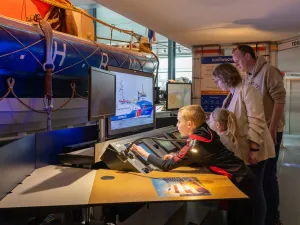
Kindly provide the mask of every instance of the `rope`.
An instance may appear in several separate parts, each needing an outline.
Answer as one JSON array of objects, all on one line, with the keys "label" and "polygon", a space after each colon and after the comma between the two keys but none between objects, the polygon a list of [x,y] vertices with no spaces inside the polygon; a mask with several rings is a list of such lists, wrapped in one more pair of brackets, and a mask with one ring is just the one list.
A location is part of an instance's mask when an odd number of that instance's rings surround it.
[{"label": "rope", "polygon": [[11,89],[8,89],[7,93],[1,98],[0,97],[0,101],[1,101],[8,96],[11,91]]},{"label": "rope", "polygon": [[52,74],[54,75],[60,72],[70,68],[84,61],[84,60],[85,59],[81,60],[78,62],[64,68],[60,70],[56,71],[53,73]]},{"label": "rope", "polygon": [[13,78],[8,78],[7,81],[8,87],[8,91],[7,92],[0,100],[1,101],[8,96],[11,92],[13,88],[15,81]]},{"label": "rope", "polygon": [[[59,38],[64,41],[73,47],[78,53],[81,57],[83,59],[77,62],[60,70],[58,70],[53,72],[52,75],[56,74],[77,65],[78,64],[83,62],[83,61],[88,65],[87,59],[88,59],[94,55],[99,49],[103,52],[99,45],[94,40],[93,42],[95,45],[96,49],[89,55],[85,58],[83,56],[77,48],[67,40],[62,38]],[[25,50],[29,52],[39,64],[43,67],[43,65],[35,56],[29,49],[31,47],[44,40],[45,40],[45,37],[33,43],[28,46],[26,46],[12,34],[10,32],[0,25],[0,27],[10,35],[19,43],[24,47],[22,48],[9,53],[6,53],[2,55],[0,55],[0,58],[3,57],[11,55],[20,51],[21,51]],[[120,67],[125,63],[129,56],[129,55],[137,60],[140,65],[141,67],[142,72],[143,70],[143,66],[140,61],[136,59],[136,57],[135,56],[128,53],[126,53],[126,59],[122,63],[117,60],[116,57],[109,52],[110,55],[113,56],[118,63]],[[158,60],[157,56],[155,54],[142,44],[140,42],[140,50],[143,52],[149,53],[154,55],[157,60]]]},{"label": "rope", "polygon": [[72,90],[72,94],[70,98],[63,104],[59,107],[53,110],[52,112],[55,112],[59,110],[68,104],[73,98],[75,93],[76,93],[76,88],[75,90],[76,86],[75,82],[72,82],[70,85]]},{"label": "rope", "polygon": [[56,2],[44,0],[42,0],[42,1],[57,7],[71,10],[72,11],[80,13],[93,20],[97,22],[114,30],[116,30],[123,33],[127,34],[133,37],[134,37],[138,42],[141,35],[137,34],[132,31],[118,28],[102,21],[90,15],[84,11],[78,8],[77,8],[71,4],[65,5],[67,4],[61,4]]},{"label": "rope", "polygon": [[[60,70],[54,72],[53,75],[65,70],[70,68],[84,61],[87,62],[86,60],[92,56],[100,49],[102,51],[100,47],[95,43],[95,44],[97,47],[90,55],[85,58],[84,58],[78,62],[64,68]],[[66,41],[64,42],[70,43],[64,39],[61,38],[61,40]],[[75,51],[79,51],[74,47],[76,46],[72,46],[77,50]],[[87,64],[89,65],[88,62]]]},{"label": "rope", "polygon": [[[28,51],[43,68],[43,65],[34,55],[28,48],[29,48],[34,45],[46,39],[44,38],[26,47],[22,42],[7,30],[3,27],[0,24],[0,28],[1,28],[14,38],[15,40],[23,46],[23,48],[17,50],[9,53],[6,53],[2,55],[0,55],[0,59],[2,57],[8,56],[17,52],[24,50]],[[87,59],[94,55],[100,48],[95,42],[95,44],[97,48],[88,56],[85,59],[82,55],[70,42],[66,40],[61,38],[61,39],[69,44],[79,53],[82,58],[83,59],[78,62],[55,72],[51,74],[55,74],[70,68],[84,61],[88,66],[89,64],[87,61]]]},{"label": "rope", "polygon": [[42,38],[42,39],[31,44],[26,47],[19,49],[9,53],[6,53],[2,55],[0,55],[0,58],[3,57],[11,55],[20,51],[25,50],[31,47],[32,46],[33,46],[46,39],[44,38]]},{"label": "rope", "polygon": [[[37,110],[33,108],[27,104],[22,101],[15,93],[13,89],[15,83],[15,79],[13,78],[7,78],[6,82],[7,82],[8,87],[8,91],[0,100],[0,101],[7,97],[9,93],[13,93],[11,94],[22,104],[27,108],[37,113],[46,113],[46,111],[42,110]],[[70,98],[64,103],[59,107],[53,110],[52,112],[55,112],[61,109],[65,106],[73,99],[76,92],[76,86],[75,82],[72,82],[70,85],[72,90],[72,94]]]},{"label": "rope", "polygon": [[140,47],[141,51],[152,54],[156,59],[158,64],[157,65],[156,71],[156,75],[154,83],[156,85],[158,77],[159,64],[159,60],[157,55],[154,53],[142,43],[140,43]]},{"label": "rope", "polygon": [[124,63],[120,64],[120,67],[122,67],[122,65],[126,62],[129,57],[129,54],[126,54],[126,59],[122,62]]},{"label": "rope", "polygon": [[[3,57],[11,55],[20,51],[26,50],[26,51],[30,53],[37,62],[43,67],[45,67],[44,66],[29,49],[31,47],[44,40],[45,40],[45,37],[33,43],[28,46],[26,46],[16,37],[6,29],[2,26],[0,24],[0,27],[16,40],[19,44],[23,46],[23,48],[21,48],[12,52],[3,54],[4,55],[0,55],[0,58]],[[73,47],[78,53],[81,56],[82,60],[78,61],[78,62],[66,67],[56,71],[51,74],[53,75],[73,67],[80,63],[84,62],[88,65],[87,59],[88,59],[94,55],[99,49],[103,52],[99,45],[94,40],[93,43],[95,44],[96,48],[92,53],[85,58],[83,56],[77,48],[72,44],[68,41],[62,38],[59,38],[64,41]],[[145,64],[143,66],[141,63],[135,56],[128,53],[126,53],[126,58],[122,63],[113,55],[109,53],[110,55],[114,57],[114,58],[118,63],[120,67],[125,63],[129,56],[129,55],[134,58],[139,64],[141,68],[140,68],[143,72],[143,68]],[[148,47],[144,46],[144,44],[140,42],[140,51],[148,53],[154,55],[159,65],[159,61],[158,58]],[[155,78],[159,77],[158,76],[157,77],[158,71]]]},{"label": "rope", "polygon": [[25,10],[25,20],[27,18],[27,14],[26,9],[27,8],[26,5],[26,0],[23,0],[22,8],[21,15],[21,21],[23,17],[23,10]]},{"label": "rope", "polygon": [[113,57],[120,67],[120,62],[119,61],[110,51],[106,52]]},{"label": "rope", "polygon": [[65,41],[73,47],[78,53],[88,66],[90,66],[86,59],[88,58],[84,58],[84,57],[76,47],[70,42],[64,39],[64,41]]},{"label": "rope", "polygon": [[79,97],[80,98],[85,99],[83,100],[88,100],[88,98],[86,97],[84,97],[80,95],[76,92],[76,89],[75,91],[75,95]]},{"label": "rope", "polygon": [[35,56],[31,51],[27,49],[25,45],[17,38],[7,30],[3,27],[1,25],[0,28],[1,28],[13,37],[18,43],[22,45],[25,50],[29,52],[40,65],[43,66],[42,64]]},{"label": "rope", "polygon": [[45,72],[44,75],[44,107],[45,105],[44,110],[47,114],[47,131],[51,131],[52,130],[51,119],[51,114],[53,110],[53,102],[52,95],[53,97],[52,78],[52,73],[55,67],[53,61],[52,57],[53,37],[53,31],[51,26],[49,22],[42,19],[40,15],[39,15],[35,17],[35,21],[38,22],[41,29],[44,34],[45,40],[45,61],[43,65],[43,68]]}]

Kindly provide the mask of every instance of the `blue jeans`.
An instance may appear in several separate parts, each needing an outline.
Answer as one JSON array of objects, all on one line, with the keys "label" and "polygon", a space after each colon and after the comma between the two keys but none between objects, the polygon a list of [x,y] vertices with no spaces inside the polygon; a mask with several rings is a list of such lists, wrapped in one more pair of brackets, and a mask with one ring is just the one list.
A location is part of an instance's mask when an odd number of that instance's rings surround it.
[{"label": "blue jeans", "polygon": [[262,161],[256,164],[250,165],[249,166],[249,167],[251,170],[256,176],[259,182],[261,183],[263,189],[263,182],[264,178],[265,170],[268,160],[263,160],[265,161]]},{"label": "blue jeans", "polygon": [[262,209],[259,215],[261,216],[259,218],[263,220],[264,221],[259,221],[259,224],[265,224],[266,211],[267,209],[264,193],[263,182],[264,177],[265,173],[266,163],[267,165],[268,160],[265,160],[258,163],[257,164],[249,165],[249,167],[251,170],[255,175],[258,181],[258,189],[262,198],[263,199],[260,199],[262,207],[260,208]]},{"label": "blue jeans", "polygon": [[265,198],[267,206],[266,223],[264,224],[269,225],[274,225],[275,223],[279,218],[280,214],[278,209],[279,205],[279,187],[277,177],[277,164],[279,156],[280,148],[281,143],[283,135],[283,132],[277,132],[277,144],[275,145],[275,149],[276,157],[274,158],[269,159],[266,165],[264,178],[263,183]]}]

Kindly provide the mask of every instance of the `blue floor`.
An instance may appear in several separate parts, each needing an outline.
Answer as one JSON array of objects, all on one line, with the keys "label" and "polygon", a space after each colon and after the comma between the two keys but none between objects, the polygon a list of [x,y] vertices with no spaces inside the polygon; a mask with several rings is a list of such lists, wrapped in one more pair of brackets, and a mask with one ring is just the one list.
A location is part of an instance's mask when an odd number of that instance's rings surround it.
[{"label": "blue floor", "polygon": [[280,197],[281,201],[280,204],[281,218],[284,225],[300,225],[300,135],[285,135],[283,141],[283,147],[281,150],[280,157],[278,163],[278,169],[280,192]]}]

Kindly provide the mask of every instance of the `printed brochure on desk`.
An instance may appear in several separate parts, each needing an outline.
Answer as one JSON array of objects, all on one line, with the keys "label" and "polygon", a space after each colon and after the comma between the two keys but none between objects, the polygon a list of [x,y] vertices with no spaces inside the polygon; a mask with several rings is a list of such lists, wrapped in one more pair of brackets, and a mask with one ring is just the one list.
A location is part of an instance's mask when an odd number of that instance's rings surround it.
[{"label": "printed brochure on desk", "polygon": [[191,196],[208,196],[212,194],[208,191],[208,190],[204,188],[200,181],[195,177],[174,177],[172,178],[154,178],[153,177],[152,182],[159,197],[170,197]]}]

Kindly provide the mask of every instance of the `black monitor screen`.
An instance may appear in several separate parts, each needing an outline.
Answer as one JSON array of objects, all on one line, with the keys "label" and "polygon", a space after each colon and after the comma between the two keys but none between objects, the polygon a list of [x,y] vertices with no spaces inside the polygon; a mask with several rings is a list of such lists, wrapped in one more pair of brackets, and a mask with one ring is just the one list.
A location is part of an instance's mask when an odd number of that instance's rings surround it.
[{"label": "black monitor screen", "polygon": [[168,83],[167,86],[167,110],[175,110],[187,105],[191,105],[192,103],[192,84],[190,83]]},{"label": "black monitor screen", "polygon": [[175,131],[171,133],[172,135],[178,139],[183,139],[183,138],[179,132],[180,131]]},{"label": "black monitor screen", "polygon": [[[157,155],[155,154],[154,154],[152,150],[146,145],[143,143],[138,143],[140,144],[136,144],[141,147],[147,152],[151,155]],[[146,160],[144,157],[143,158]]]},{"label": "black monitor screen", "polygon": [[[139,143],[135,145],[142,147],[146,152],[147,152],[152,155],[158,156],[147,146],[147,145],[142,142]],[[129,142],[128,144],[125,144],[126,149],[129,145]],[[142,158],[146,161],[146,160],[143,156]]]},{"label": "black monitor screen", "polygon": [[89,73],[89,87],[88,110],[88,120],[97,120],[102,118],[106,116],[110,116],[115,114],[116,106],[115,102],[116,96],[116,78],[115,73],[104,70],[92,67],[91,66]]},{"label": "black monitor screen", "polygon": [[[173,152],[179,149],[177,149],[177,148],[172,142],[168,141],[156,140],[167,152]],[[161,138],[166,138],[164,137],[158,137]]]}]

